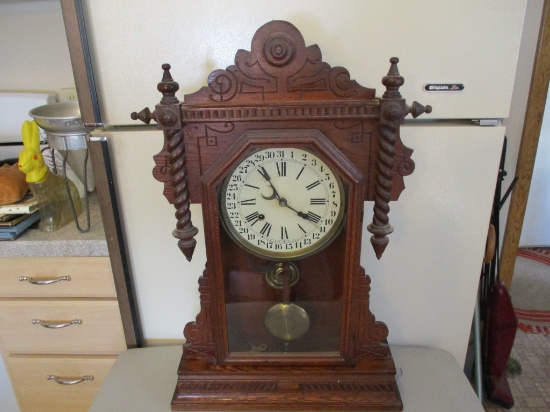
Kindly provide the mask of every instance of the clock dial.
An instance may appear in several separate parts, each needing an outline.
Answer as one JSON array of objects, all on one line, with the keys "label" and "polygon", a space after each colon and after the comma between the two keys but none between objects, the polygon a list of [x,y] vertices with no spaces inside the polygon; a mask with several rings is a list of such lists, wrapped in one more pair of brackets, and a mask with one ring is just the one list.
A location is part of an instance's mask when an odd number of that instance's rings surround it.
[{"label": "clock dial", "polygon": [[245,249],[262,257],[279,260],[294,259],[315,253],[330,242],[340,230],[344,215],[345,199],[340,179],[321,158],[309,151],[303,149],[286,147],[263,149],[252,153],[237,166],[224,181],[221,193],[222,220],[232,237]]}]

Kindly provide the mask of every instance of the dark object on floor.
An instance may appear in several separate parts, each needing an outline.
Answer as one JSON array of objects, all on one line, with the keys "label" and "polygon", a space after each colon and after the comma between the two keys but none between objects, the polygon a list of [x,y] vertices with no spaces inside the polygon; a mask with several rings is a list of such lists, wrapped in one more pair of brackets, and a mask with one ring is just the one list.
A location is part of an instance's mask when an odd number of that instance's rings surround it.
[{"label": "dark object on floor", "polygon": [[506,371],[512,374],[521,374],[522,372],[522,367],[519,361],[512,357],[510,357],[506,365]]},{"label": "dark object on floor", "polygon": [[506,366],[511,352],[515,337],[518,323],[508,292],[504,284],[499,282],[491,285],[489,292],[489,297],[488,312],[486,330],[487,335],[485,353],[485,382],[487,397],[493,402],[506,408],[510,408],[515,404],[512,395],[506,376]]}]

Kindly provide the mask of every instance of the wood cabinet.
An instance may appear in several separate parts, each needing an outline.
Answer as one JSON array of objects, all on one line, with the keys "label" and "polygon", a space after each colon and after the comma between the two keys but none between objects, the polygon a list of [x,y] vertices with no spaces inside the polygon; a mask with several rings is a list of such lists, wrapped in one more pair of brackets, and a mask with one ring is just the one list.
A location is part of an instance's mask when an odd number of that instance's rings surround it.
[{"label": "wood cabinet", "polygon": [[[0,297],[5,298],[36,297],[41,298],[99,298],[114,299],[116,296],[109,258],[102,256],[96,257],[44,257],[22,258],[3,258],[0,270]],[[40,283],[52,283],[47,286]]]},{"label": "wood cabinet", "polygon": [[3,258],[0,268],[0,347],[21,411],[35,411],[88,410],[102,382],[119,353],[127,348],[109,258],[105,257],[11,257]]},{"label": "wood cabinet", "polygon": [[[91,405],[98,390],[115,360],[117,356],[50,356],[28,355],[10,355],[7,360],[7,366],[10,371],[12,381],[20,407],[22,411],[87,411]],[[55,379],[62,383],[61,379],[83,379],[81,383],[71,384],[58,384]]]}]

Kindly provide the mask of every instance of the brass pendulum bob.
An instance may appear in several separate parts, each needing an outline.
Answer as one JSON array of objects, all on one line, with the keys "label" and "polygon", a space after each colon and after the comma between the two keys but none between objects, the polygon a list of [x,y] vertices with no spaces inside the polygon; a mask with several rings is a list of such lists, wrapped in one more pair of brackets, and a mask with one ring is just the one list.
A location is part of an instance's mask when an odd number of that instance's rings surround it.
[{"label": "brass pendulum bob", "polygon": [[[309,330],[310,322],[308,314],[302,307],[290,302],[290,283],[291,271],[288,264],[278,264],[278,270],[281,270],[283,297],[282,302],[271,307],[267,312],[264,319],[265,327],[273,336],[286,342],[295,340],[301,337]],[[294,265],[293,270],[298,270]]]}]

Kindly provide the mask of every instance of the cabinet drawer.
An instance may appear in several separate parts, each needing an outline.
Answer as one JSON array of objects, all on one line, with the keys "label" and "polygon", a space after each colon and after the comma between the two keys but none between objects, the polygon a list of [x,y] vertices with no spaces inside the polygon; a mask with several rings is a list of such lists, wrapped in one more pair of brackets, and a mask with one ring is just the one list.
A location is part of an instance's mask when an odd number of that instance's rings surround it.
[{"label": "cabinet drawer", "polygon": [[[28,356],[9,356],[7,360],[7,368],[11,376],[15,394],[22,412],[31,411],[87,411],[93,402],[101,384],[107,375],[115,360],[116,356],[104,357],[50,357]],[[87,378],[78,383],[68,384],[58,384],[53,377],[57,377],[57,381],[67,383],[71,380],[76,381],[87,376]]]},{"label": "cabinet drawer", "polygon": [[32,257],[22,258],[3,258],[0,270],[0,297],[116,297],[116,293],[112,275],[109,257]]},{"label": "cabinet drawer", "polygon": [[39,301],[8,300],[0,302],[0,337],[1,345],[6,352],[13,353],[62,354],[116,354],[126,349],[125,342],[118,305],[116,301],[91,300],[79,301]]}]

